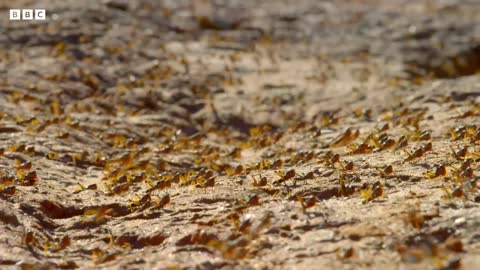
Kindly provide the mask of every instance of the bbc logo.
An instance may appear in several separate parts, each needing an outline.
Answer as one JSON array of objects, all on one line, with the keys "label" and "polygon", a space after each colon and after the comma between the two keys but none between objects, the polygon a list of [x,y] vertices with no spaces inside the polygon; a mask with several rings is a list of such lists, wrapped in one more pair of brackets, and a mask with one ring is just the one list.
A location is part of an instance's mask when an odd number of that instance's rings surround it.
[{"label": "bbc logo", "polygon": [[46,10],[44,9],[10,9],[10,20],[45,20],[46,18]]}]

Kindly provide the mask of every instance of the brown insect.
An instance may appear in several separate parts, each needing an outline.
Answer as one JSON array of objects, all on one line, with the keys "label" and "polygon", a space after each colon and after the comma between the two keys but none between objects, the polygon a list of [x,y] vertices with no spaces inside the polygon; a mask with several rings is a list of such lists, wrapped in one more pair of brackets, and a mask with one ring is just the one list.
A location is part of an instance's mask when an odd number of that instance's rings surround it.
[{"label": "brown insect", "polygon": [[16,187],[14,185],[10,185],[0,184],[0,194],[10,195],[14,195],[16,191]]},{"label": "brown insect", "polygon": [[430,140],[432,139],[431,135],[429,131],[423,131],[420,135],[418,139],[422,141],[425,140]]},{"label": "brown insect", "polygon": [[[130,200],[128,206],[129,207],[131,212],[135,211],[139,212],[144,210],[150,207],[151,205],[151,195],[148,193],[139,199]],[[138,194],[137,197],[138,198],[139,198]]]},{"label": "brown insect", "polygon": [[67,235],[65,235],[58,243],[56,242],[47,240],[43,245],[45,251],[56,252],[57,252],[66,248],[71,245],[71,240],[69,236]]},{"label": "brown insect", "polygon": [[23,180],[22,185],[29,186],[31,186],[35,184],[37,180],[37,176],[36,171],[30,171],[30,172],[26,174],[24,179]]},{"label": "brown insect", "polygon": [[95,265],[97,265],[115,260],[119,254],[119,252],[117,251],[109,253],[107,253],[98,249],[96,249],[92,251],[92,260]]},{"label": "brown insect", "polygon": [[405,150],[405,154],[406,152],[408,156],[405,160],[406,161],[411,161],[417,158],[423,157],[425,153],[432,150],[432,143],[430,142],[426,144],[425,144],[418,148],[412,153],[408,152],[410,151]]},{"label": "brown insect", "polygon": [[424,152],[423,148],[418,148],[412,153],[408,152],[410,151],[405,150],[405,153],[409,156],[404,160],[406,161],[410,161],[423,156],[425,152]]},{"label": "brown insect", "polygon": [[468,153],[468,147],[466,146],[461,149],[460,148],[457,152],[453,147],[450,146],[452,153],[455,158],[455,159],[459,160],[463,160],[466,156]]},{"label": "brown insect", "polygon": [[480,140],[480,127],[478,128],[477,129],[474,134],[472,134],[470,138],[472,143],[475,143]]},{"label": "brown insect", "polygon": [[169,180],[160,180],[162,181],[158,181],[155,185],[151,185],[151,188],[146,191],[149,193],[150,193],[154,191],[155,190],[163,190],[163,189],[171,187],[171,181]]},{"label": "brown insect", "polygon": [[256,187],[261,187],[266,185],[267,183],[268,182],[266,177],[262,177],[260,174],[260,180],[258,180],[254,177],[256,176],[251,176],[252,180],[252,185]]},{"label": "brown insect", "polygon": [[32,167],[32,163],[28,161],[25,161],[23,162],[19,159],[16,160],[17,170],[30,170]]},{"label": "brown insect", "polygon": [[104,207],[100,207],[102,208],[96,208],[85,210],[83,217],[82,223],[85,224],[101,224],[106,222],[108,218],[106,217],[110,216],[114,216],[115,212],[112,208]]},{"label": "brown insect", "polygon": [[434,171],[428,171],[423,174],[425,178],[430,179],[432,179],[441,176],[446,176],[447,172],[446,166],[444,165],[436,165]]},{"label": "brown insect", "polygon": [[258,205],[259,205],[260,201],[260,199],[258,195],[257,194],[253,194],[251,195],[250,195],[247,201],[247,204],[251,206]]},{"label": "brown insect", "polygon": [[374,148],[369,145],[367,145],[369,144],[365,142],[358,145],[352,145],[347,148],[351,150],[350,151],[349,154],[352,155],[369,153],[372,152],[373,149]]},{"label": "brown insect", "polygon": [[358,118],[363,116],[366,120],[371,119],[372,115],[372,111],[371,109],[367,109],[359,108],[360,109],[356,109],[353,113],[354,116]]},{"label": "brown insect", "polygon": [[337,250],[337,258],[341,260],[344,260],[350,258],[354,256],[355,252],[352,246],[347,248],[342,248]]},{"label": "brown insect", "polygon": [[332,147],[335,146],[344,145],[356,139],[360,134],[359,130],[358,129],[354,131],[350,128],[348,128],[344,133],[338,136],[338,137],[328,144],[328,146]]},{"label": "brown insect", "polygon": [[355,192],[355,188],[352,187],[348,184],[346,184],[347,180],[347,178],[346,174],[342,173],[339,176],[338,181],[339,179],[338,194],[340,196],[348,196],[354,193]]},{"label": "brown insect", "polygon": [[311,171],[306,174],[300,177],[299,179],[302,180],[314,179],[315,176],[313,171]]},{"label": "brown insect", "polygon": [[272,169],[279,169],[283,167],[283,161],[280,159],[278,159],[274,161],[269,168]]},{"label": "brown insect", "polygon": [[242,174],[244,171],[244,169],[242,165],[239,165],[234,168],[236,169],[232,169],[230,166],[225,169],[225,173],[229,176],[232,176]]},{"label": "brown insect", "polygon": [[[276,171],[275,173],[281,178],[273,182],[274,185],[278,185],[279,184],[284,183],[288,180],[293,179],[296,175],[296,173],[294,169],[291,169],[285,173],[280,171]],[[294,182],[294,186],[296,184],[295,180]]]},{"label": "brown insect", "polygon": [[305,199],[301,196],[297,196],[297,199],[300,203],[302,207],[303,211],[304,211],[308,208],[315,206],[317,201],[315,197],[312,196]]},{"label": "brown insect", "polygon": [[462,171],[463,171],[470,167],[471,165],[474,161],[472,158],[468,158],[464,159],[460,166],[459,170]]},{"label": "brown insect", "polygon": [[425,153],[429,151],[432,151],[433,147],[432,143],[430,142],[427,143],[423,145],[422,144],[422,148],[424,152]]},{"label": "brown insect", "polygon": [[204,188],[206,189],[208,187],[214,187],[215,185],[215,178],[213,177],[208,179],[206,179],[203,183],[199,183],[194,187],[200,188]]},{"label": "brown insect", "polygon": [[376,181],[373,185],[369,185],[365,184],[362,189],[358,190],[361,196],[364,200],[363,199],[363,203],[367,203],[375,199],[376,198],[384,196],[384,191],[383,186],[380,182]]},{"label": "brown insect", "polygon": [[124,182],[126,183],[122,183],[112,186],[114,187],[109,188],[110,190],[109,194],[107,195],[119,195],[124,193],[128,191],[131,184],[130,182]]},{"label": "brown insect", "polygon": [[321,120],[320,118],[322,124],[327,127],[332,126],[338,124],[339,119],[337,118],[339,117],[335,117],[334,113],[327,113],[326,115],[322,116]]},{"label": "brown insect", "polygon": [[395,146],[395,149],[394,150],[396,151],[400,149],[405,148],[407,145],[408,147],[408,137],[404,135],[400,137],[397,142]]},{"label": "brown insect", "polygon": [[168,194],[166,194],[162,197],[158,200],[159,201],[154,202],[155,207],[158,208],[163,208],[168,204],[170,203],[171,199],[170,200],[170,195]]},{"label": "brown insect", "polygon": [[393,167],[392,165],[387,165],[389,166],[386,166],[382,168],[375,168],[381,175],[383,177],[387,177],[387,176],[392,174],[394,172]]},{"label": "brown insect", "polygon": [[34,232],[28,231],[27,234],[26,232],[22,238],[22,243],[30,247],[37,247],[39,246],[39,242]]},{"label": "brown insect", "polygon": [[327,166],[332,166],[336,163],[340,161],[340,156],[339,154],[335,154],[331,151],[329,151],[319,160],[325,162]]},{"label": "brown insect", "polygon": [[383,136],[379,136],[378,140],[373,137],[372,139],[376,146],[376,149],[374,149],[374,152],[378,152],[381,151],[394,147],[396,142],[395,141],[395,140],[388,137],[387,135],[383,134]]}]

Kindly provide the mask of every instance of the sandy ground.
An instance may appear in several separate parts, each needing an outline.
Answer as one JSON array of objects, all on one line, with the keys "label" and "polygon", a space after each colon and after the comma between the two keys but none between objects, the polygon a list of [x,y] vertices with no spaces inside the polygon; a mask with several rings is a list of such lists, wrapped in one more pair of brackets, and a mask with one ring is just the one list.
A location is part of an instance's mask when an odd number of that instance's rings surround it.
[{"label": "sandy ground", "polygon": [[[56,1],[0,1],[0,269],[250,269],[473,269],[480,264],[480,194],[477,181],[480,155],[480,3],[473,1],[342,0],[212,1],[212,6],[198,1]],[[44,7],[47,11],[47,21],[8,21],[9,8]]]}]

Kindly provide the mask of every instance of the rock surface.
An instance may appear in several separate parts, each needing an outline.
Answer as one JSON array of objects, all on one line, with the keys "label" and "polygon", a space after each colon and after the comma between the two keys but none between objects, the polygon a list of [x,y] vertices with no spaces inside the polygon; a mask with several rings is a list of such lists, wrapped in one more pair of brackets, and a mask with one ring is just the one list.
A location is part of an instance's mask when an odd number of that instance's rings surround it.
[{"label": "rock surface", "polygon": [[[480,192],[477,184],[480,134],[480,2],[472,0],[388,1],[373,0],[179,1],[16,0],[0,2],[0,268],[43,269],[106,268],[119,269],[417,269],[473,269],[480,264]],[[46,21],[8,21],[8,10],[12,8],[46,8]]]}]

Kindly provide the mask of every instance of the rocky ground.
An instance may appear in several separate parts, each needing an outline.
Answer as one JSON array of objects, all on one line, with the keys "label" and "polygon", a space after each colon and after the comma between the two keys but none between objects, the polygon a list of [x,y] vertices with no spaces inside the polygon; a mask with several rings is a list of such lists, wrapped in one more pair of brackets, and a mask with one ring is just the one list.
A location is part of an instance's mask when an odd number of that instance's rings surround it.
[{"label": "rocky ground", "polygon": [[[473,269],[480,264],[480,197],[478,175],[480,155],[480,3],[474,0],[386,1],[376,0],[168,1],[21,0],[0,2],[0,269],[44,269],[106,268],[111,269]],[[47,21],[8,21],[9,8],[46,8]]]}]

